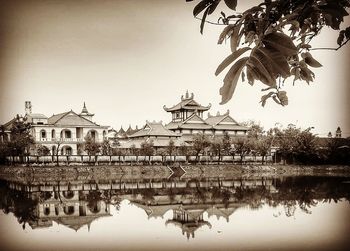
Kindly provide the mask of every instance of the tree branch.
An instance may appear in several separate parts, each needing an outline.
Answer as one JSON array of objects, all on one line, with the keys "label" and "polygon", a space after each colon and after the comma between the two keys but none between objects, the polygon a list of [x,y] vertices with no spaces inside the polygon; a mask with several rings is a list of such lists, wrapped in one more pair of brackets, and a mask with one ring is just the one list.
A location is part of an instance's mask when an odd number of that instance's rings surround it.
[{"label": "tree branch", "polygon": [[[205,23],[207,23],[215,25],[225,25],[225,26],[228,24],[222,24],[209,21],[205,20]],[[195,19],[202,20],[202,18],[196,17],[195,18]]]},{"label": "tree branch", "polygon": [[349,42],[350,39],[347,39],[345,42],[336,48],[326,48],[328,47],[320,48],[312,48],[309,50],[332,50],[336,51],[340,49],[342,47],[348,42]]}]

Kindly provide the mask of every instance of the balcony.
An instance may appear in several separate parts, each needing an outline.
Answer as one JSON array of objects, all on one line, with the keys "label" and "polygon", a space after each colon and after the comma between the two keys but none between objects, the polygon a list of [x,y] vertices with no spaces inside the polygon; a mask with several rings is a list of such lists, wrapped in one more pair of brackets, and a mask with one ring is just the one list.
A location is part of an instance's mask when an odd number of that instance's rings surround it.
[{"label": "balcony", "polygon": [[71,143],[69,142],[74,143],[83,143],[84,141],[84,139],[82,138],[41,138],[39,139],[35,139],[36,142],[45,142],[49,143],[62,142]]}]

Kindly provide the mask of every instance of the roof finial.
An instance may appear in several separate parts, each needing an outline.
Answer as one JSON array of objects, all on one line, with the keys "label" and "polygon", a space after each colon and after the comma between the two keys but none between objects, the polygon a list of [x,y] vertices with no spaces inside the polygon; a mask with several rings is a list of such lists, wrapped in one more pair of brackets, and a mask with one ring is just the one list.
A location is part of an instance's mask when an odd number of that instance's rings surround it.
[{"label": "roof finial", "polygon": [[88,111],[86,107],[85,100],[84,103],[83,108],[81,114],[88,114]]},{"label": "roof finial", "polygon": [[187,100],[189,98],[189,94],[187,89],[186,91],[186,96],[185,96]]}]

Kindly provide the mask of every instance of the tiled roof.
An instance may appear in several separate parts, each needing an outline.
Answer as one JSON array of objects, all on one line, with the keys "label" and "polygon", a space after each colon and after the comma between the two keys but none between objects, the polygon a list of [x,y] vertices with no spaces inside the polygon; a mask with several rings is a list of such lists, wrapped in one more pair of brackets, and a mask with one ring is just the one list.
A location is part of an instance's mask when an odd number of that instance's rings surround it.
[{"label": "tiled roof", "polygon": [[98,126],[97,124],[79,115],[72,111],[68,111],[70,112],[67,112],[51,116],[52,117],[48,118],[48,124],[57,125],[63,125],[82,126]]},{"label": "tiled roof", "polygon": [[244,126],[231,124],[226,124],[220,125],[221,124],[213,126],[214,129],[219,130],[239,130],[248,131],[249,129],[249,128]]},{"label": "tiled roof", "polygon": [[200,110],[205,111],[210,109],[211,105],[210,103],[207,107],[201,105],[194,100],[193,97],[194,97],[193,92],[191,96],[188,95],[188,92],[187,92],[185,97],[183,97],[182,95],[181,100],[178,104],[168,108],[165,106],[163,106],[164,110],[168,112],[182,109],[189,110]]},{"label": "tiled roof", "polygon": [[55,124],[56,122],[70,112],[63,112],[65,113],[61,113],[59,114],[53,115],[49,118],[48,119],[48,124]]},{"label": "tiled roof", "polygon": [[151,122],[147,122],[145,126],[141,129],[128,137],[132,138],[148,136],[163,136],[173,137],[177,137],[181,136],[177,134],[164,127],[162,123]]}]

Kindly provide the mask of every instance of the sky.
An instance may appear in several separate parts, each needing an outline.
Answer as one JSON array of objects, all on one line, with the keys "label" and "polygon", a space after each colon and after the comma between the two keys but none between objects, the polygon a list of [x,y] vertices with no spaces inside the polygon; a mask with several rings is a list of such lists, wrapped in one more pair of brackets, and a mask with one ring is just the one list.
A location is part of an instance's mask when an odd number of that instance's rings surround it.
[{"label": "sky", "polygon": [[[256,120],[266,128],[273,127],[277,122],[285,126],[291,123],[303,128],[314,127],[313,132],[321,136],[326,136],[330,130],[334,136],[336,128],[340,126],[345,137],[350,136],[350,121],[349,117],[350,99],[350,74],[348,73],[350,60],[350,45],[336,52],[328,50],[312,51],[313,56],[324,66],[314,70],[316,77],[315,81],[309,85],[303,82],[297,82],[294,87],[291,81],[286,81],[284,88],[288,93],[289,105],[284,107],[275,104],[272,100],[263,108],[259,102],[262,95],[261,89],[265,88],[260,82],[253,86],[240,82],[231,101],[224,105],[219,105],[221,98],[219,92],[224,74],[215,77],[214,73],[217,66],[230,52],[229,44],[217,45],[218,37],[224,27],[213,25],[206,25],[203,36],[199,32],[199,21],[193,18],[192,10],[195,3],[187,3],[183,0],[164,1],[160,0],[80,1],[15,1],[2,1],[0,25],[0,124],[6,123],[17,114],[24,114],[24,101],[32,101],[33,113],[42,113],[47,116],[71,110],[80,113],[84,100],[90,113],[95,113],[94,121],[102,125],[107,125],[117,129],[144,125],[147,120],[169,122],[172,116],[163,110],[164,104],[168,107],[178,103],[181,97],[187,90],[194,93],[195,100],[203,105],[212,104],[210,112],[215,115],[219,110],[222,114],[229,109],[232,117],[238,121]],[[336,47],[337,32],[323,31],[312,45],[319,47]],[[239,1],[237,10],[243,10],[256,1]],[[349,17],[344,27],[350,24]]]}]

